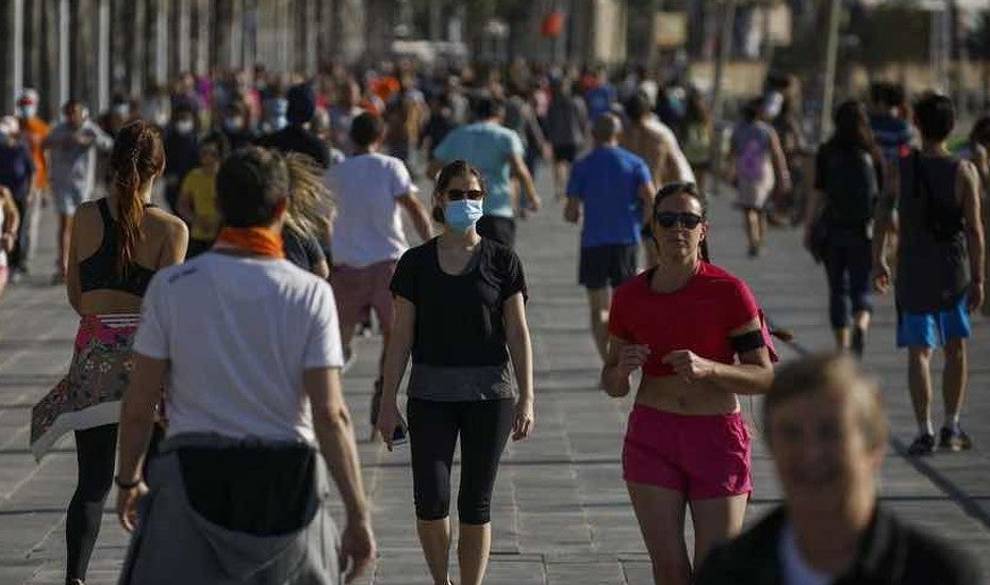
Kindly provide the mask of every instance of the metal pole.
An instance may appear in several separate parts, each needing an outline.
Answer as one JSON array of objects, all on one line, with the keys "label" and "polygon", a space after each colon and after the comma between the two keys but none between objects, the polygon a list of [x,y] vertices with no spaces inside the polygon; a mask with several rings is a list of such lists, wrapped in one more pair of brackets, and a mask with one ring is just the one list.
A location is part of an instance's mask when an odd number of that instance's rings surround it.
[{"label": "metal pole", "polygon": [[97,66],[96,99],[98,111],[104,111],[110,104],[110,44],[111,40],[110,35],[111,18],[110,9],[110,0],[97,0],[97,36],[96,45],[97,55],[96,62]]},{"label": "metal pole", "polygon": [[23,51],[24,41],[24,19],[23,0],[13,0],[8,6],[8,10],[5,16],[8,20],[7,32],[10,36],[8,43],[8,77],[7,81],[8,89],[5,101],[9,98],[9,103],[4,103],[4,111],[12,111],[19,93],[23,85],[23,70],[24,56]]},{"label": "metal pole", "polygon": [[[735,0],[724,0],[722,8],[722,19],[719,40],[719,52],[715,66],[711,106],[711,115],[714,122],[714,135],[711,143],[710,158],[712,162],[712,172],[718,178],[721,164],[721,126],[723,115],[724,96],[722,87],[725,69],[731,54],[736,5]],[[719,181],[715,180],[711,182],[713,194],[718,195]]]},{"label": "metal pole", "polygon": [[57,91],[58,107],[60,108],[70,99],[70,9],[69,0],[58,0],[58,80]]},{"label": "metal pole", "polygon": [[181,73],[191,71],[191,0],[177,0],[177,43],[178,71]]},{"label": "metal pole", "polygon": [[197,11],[197,25],[196,66],[195,64],[196,73],[200,75],[207,75],[210,71],[210,53],[211,41],[210,34],[213,15],[211,9],[212,0],[198,0]]},{"label": "metal pole", "polygon": [[826,47],[826,58],[823,85],[822,109],[820,113],[819,130],[818,137],[820,142],[831,132],[832,113],[834,98],[836,70],[838,53],[838,32],[841,13],[841,0],[832,0],[829,13]]}]

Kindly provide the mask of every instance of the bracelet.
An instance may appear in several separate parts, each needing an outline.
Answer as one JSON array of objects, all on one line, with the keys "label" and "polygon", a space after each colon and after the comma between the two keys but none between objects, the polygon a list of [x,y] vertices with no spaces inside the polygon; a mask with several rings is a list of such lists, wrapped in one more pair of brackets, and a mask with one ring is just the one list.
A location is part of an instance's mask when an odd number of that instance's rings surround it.
[{"label": "bracelet", "polygon": [[123,482],[119,475],[114,477],[114,481],[117,486],[121,489],[126,490],[130,490],[136,488],[143,480],[140,478],[133,482]]}]

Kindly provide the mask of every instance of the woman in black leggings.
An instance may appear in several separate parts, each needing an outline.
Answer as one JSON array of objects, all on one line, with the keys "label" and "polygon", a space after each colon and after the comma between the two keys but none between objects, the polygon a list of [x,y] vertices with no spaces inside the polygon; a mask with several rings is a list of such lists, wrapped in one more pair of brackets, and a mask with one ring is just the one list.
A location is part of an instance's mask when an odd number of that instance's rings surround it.
[{"label": "woman in black leggings", "polygon": [[[445,224],[442,235],[406,252],[399,261],[392,283],[396,309],[392,335],[385,352],[383,397],[377,427],[391,449],[394,429],[402,424],[395,397],[411,353],[412,359],[407,406],[418,533],[435,585],[448,585],[450,470],[458,435],[461,441],[461,481],[458,499],[459,528],[458,555],[462,585],[480,585],[484,576],[491,543],[490,502],[500,457],[510,433],[515,441],[529,436],[533,425],[532,353],[525,311],[526,287],[521,262],[511,249],[479,236],[474,225],[481,216],[485,190],[480,172],[463,161],[453,161],[440,172],[434,194],[434,220]],[[515,384],[509,369],[510,356],[515,374]]]},{"label": "woman in black leggings", "polygon": [[75,432],[78,467],[78,484],[68,508],[66,524],[67,565],[66,584],[82,585],[100,528],[104,503],[113,480],[120,402],[129,381],[132,364],[130,348],[138,324],[141,301],[149,282],[158,269],[181,262],[187,250],[188,232],[182,220],[151,205],[151,189],[164,170],[164,151],[158,129],[140,120],[122,128],[116,138],[111,160],[113,179],[109,197],[80,205],[73,223],[66,282],[69,301],[81,318],[68,375],[32,409],[31,448],[38,460],[67,432]]}]

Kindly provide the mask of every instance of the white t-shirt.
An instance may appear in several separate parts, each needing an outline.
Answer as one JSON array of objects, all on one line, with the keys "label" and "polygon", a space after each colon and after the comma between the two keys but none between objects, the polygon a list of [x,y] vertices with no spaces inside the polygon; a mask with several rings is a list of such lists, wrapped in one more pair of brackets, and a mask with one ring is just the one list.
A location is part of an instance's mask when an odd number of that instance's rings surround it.
[{"label": "white t-shirt", "polygon": [[351,157],[327,170],[324,181],[335,197],[338,213],[333,232],[332,247],[335,263],[357,268],[365,267],[379,262],[398,259],[408,247],[396,198],[418,190],[401,160],[394,157],[373,153]]},{"label": "white t-shirt", "polygon": [[803,558],[797,543],[796,534],[792,525],[788,523],[784,528],[778,546],[782,572],[784,577],[783,582],[787,585],[830,585],[833,581],[832,576],[814,569]]},{"label": "white t-shirt", "polygon": [[335,299],[328,283],[284,260],[270,260],[206,253],[188,262],[159,271],[152,280],[143,301],[141,321],[133,346],[134,351],[148,357],[170,361],[166,394],[166,410],[169,420],[168,436],[192,432],[211,432],[235,438],[253,436],[276,440],[302,440],[315,445],[309,401],[303,387],[303,371],[309,368],[342,367],[343,361]]}]

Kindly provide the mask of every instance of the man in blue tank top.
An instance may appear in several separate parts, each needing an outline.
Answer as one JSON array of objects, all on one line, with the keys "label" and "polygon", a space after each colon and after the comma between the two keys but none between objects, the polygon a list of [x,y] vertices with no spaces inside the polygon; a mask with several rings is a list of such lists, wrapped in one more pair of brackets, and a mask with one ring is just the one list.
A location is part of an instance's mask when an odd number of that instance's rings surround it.
[{"label": "man in blue tank top", "polygon": [[899,216],[898,261],[895,290],[898,309],[897,344],[909,351],[909,388],[920,433],[908,449],[911,455],[933,454],[937,446],[930,416],[931,386],[930,360],[934,346],[942,345],[945,356],[943,387],[945,421],[940,433],[938,448],[955,451],[971,448],[971,441],[958,425],[967,379],[966,339],[971,335],[969,312],[977,311],[984,302],[984,235],[981,220],[978,173],[973,164],[950,155],[946,143],[956,121],[952,101],[944,95],[926,94],[915,104],[915,120],[922,137],[922,147],[901,158],[878,208],[877,236],[874,240],[874,285],[881,294],[889,288],[891,274],[883,253],[895,205]]}]

